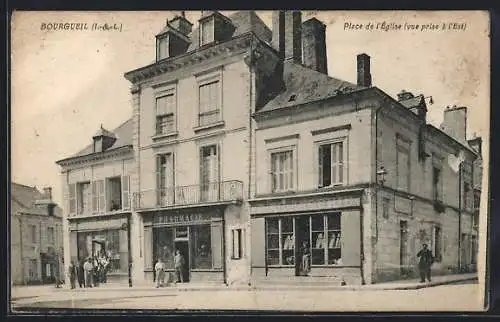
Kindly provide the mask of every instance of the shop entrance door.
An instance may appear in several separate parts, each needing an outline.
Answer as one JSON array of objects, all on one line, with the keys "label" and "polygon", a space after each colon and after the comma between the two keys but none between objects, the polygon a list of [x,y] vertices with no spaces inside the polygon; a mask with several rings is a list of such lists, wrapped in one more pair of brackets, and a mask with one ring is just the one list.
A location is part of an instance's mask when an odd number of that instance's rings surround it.
[{"label": "shop entrance door", "polygon": [[[187,240],[176,240],[175,243],[175,253],[178,249],[179,250],[184,259],[184,264],[182,268],[182,273],[184,283],[185,282],[189,282],[190,274],[190,266],[189,245],[189,241]],[[173,279],[177,278],[175,275]]]},{"label": "shop entrance door", "polygon": [[[296,233],[295,242],[295,276],[303,276],[308,274],[304,270],[304,260],[303,262],[304,245],[309,248],[309,253],[310,255],[310,223],[309,216],[299,216],[295,218],[295,235]],[[308,265],[310,270],[311,260],[309,256]]]}]

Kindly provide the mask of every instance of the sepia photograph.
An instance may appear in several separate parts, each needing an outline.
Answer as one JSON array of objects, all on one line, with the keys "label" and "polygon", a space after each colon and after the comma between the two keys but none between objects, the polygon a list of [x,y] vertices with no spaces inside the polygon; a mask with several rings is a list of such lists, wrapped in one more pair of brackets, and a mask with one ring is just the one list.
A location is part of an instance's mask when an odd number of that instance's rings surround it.
[{"label": "sepia photograph", "polygon": [[197,11],[13,11],[11,18],[11,166],[8,267],[10,315],[118,312],[161,313],[228,310],[247,312],[350,312],[443,311],[480,312],[487,309],[488,189],[490,125],[490,21],[488,11],[225,11],[201,10]]}]

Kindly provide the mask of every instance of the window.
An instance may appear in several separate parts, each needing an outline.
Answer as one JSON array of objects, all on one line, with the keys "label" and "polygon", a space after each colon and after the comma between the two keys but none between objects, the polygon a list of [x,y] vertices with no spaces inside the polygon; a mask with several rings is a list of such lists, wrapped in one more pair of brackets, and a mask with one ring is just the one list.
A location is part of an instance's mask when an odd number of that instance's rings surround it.
[{"label": "window", "polygon": [[476,192],[475,190],[473,200],[473,206],[474,210],[478,211],[480,207],[480,192]]},{"label": "window", "polygon": [[240,259],[242,256],[242,230],[240,229],[233,229],[232,232],[232,259]]},{"label": "window", "polygon": [[210,225],[199,225],[190,227],[190,236],[192,248],[192,269],[212,269],[211,237],[211,232]]},{"label": "window", "polygon": [[159,60],[170,57],[169,56],[169,37],[167,36],[160,38],[157,39],[157,60]]},{"label": "window", "polygon": [[200,155],[201,195],[202,200],[207,201],[213,200],[217,200],[218,196],[219,184],[219,162],[218,149],[217,145],[211,145],[209,146],[201,147],[200,151]]},{"label": "window", "polygon": [[199,86],[199,126],[202,126],[212,124],[221,121],[220,104],[220,98],[219,100],[220,92],[220,85],[218,80],[212,82],[204,84]]},{"label": "window", "polygon": [[433,166],[433,197],[435,201],[442,201],[442,178],[441,169],[435,166]]},{"label": "window", "polygon": [[47,242],[52,245],[56,244],[55,243],[55,235],[54,228],[52,227],[48,227],[47,230]]},{"label": "window", "polygon": [[158,191],[159,205],[165,205],[173,203],[174,193],[174,179],[173,158],[171,153],[167,154],[157,156],[157,185]]},{"label": "window", "polygon": [[30,239],[30,240],[32,244],[37,244],[37,229],[36,225],[29,225]]},{"label": "window", "polygon": [[291,266],[295,265],[295,235],[303,236],[300,239],[311,247],[311,253],[312,265],[341,265],[341,221],[340,212],[335,214],[323,215],[301,216],[300,220],[298,217],[266,218],[266,252],[267,264],[270,266]]},{"label": "window", "polygon": [[171,133],[175,131],[175,111],[176,107],[175,96],[174,94],[167,95],[156,98],[156,134],[159,135],[167,134]]},{"label": "window", "polygon": [[108,178],[107,181],[107,187],[108,193],[107,191],[108,196],[107,197],[108,211],[113,211],[120,210],[122,207],[122,196],[121,177],[116,177],[112,178]]},{"label": "window", "polygon": [[77,185],[75,184],[68,184],[68,188],[69,192],[68,201],[69,214],[70,216],[75,214],[77,211],[77,203],[76,205],[77,197]]},{"label": "window", "polygon": [[34,280],[38,279],[38,263],[36,259],[30,259],[29,264],[29,278],[30,280]]},{"label": "window", "polygon": [[390,199],[388,198],[383,198],[382,201],[382,210],[383,218],[387,219],[388,217],[389,219],[389,211]]},{"label": "window", "polygon": [[433,242],[434,248],[433,253],[435,258],[437,262],[440,262],[442,257],[442,252],[441,254],[442,246],[442,241],[441,228],[439,227],[434,227],[434,238]]},{"label": "window", "polygon": [[78,215],[79,214],[83,214],[90,213],[91,211],[92,196],[91,191],[90,182],[81,182],[83,183],[78,183],[77,188]]},{"label": "window", "polygon": [[271,153],[271,168],[272,188],[272,192],[280,192],[292,190],[294,187],[293,157],[293,150],[284,151]]},{"label": "window", "polygon": [[344,146],[343,142],[338,142],[319,146],[319,187],[326,187],[336,185],[340,185],[344,183]]},{"label": "window", "polygon": [[396,150],[397,157],[396,162],[397,185],[397,189],[404,191],[409,191],[410,183],[410,160],[409,156],[410,150],[410,143],[400,137],[397,137]]},{"label": "window", "polygon": [[105,209],[106,203],[105,182],[104,180],[97,180],[92,183],[92,208],[94,213],[101,212],[105,212],[106,208]]},{"label": "window", "polygon": [[214,19],[208,19],[200,23],[200,46],[201,46],[214,42]]}]

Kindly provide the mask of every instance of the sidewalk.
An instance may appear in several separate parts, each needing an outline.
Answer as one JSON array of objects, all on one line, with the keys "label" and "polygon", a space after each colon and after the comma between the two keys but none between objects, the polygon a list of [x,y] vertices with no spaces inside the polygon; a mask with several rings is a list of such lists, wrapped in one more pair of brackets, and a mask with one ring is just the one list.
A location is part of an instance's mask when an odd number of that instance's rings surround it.
[{"label": "sidewalk", "polygon": [[75,295],[117,291],[123,294],[123,292],[133,293],[138,292],[154,292],[152,293],[163,292],[194,291],[230,291],[287,290],[292,291],[315,290],[348,290],[352,291],[373,290],[405,290],[418,289],[460,282],[477,280],[477,273],[448,275],[435,276],[431,282],[420,283],[419,279],[406,280],[367,285],[344,285],[346,286],[328,284],[324,285],[313,283],[309,284],[306,282],[300,284],[284,283],[258,283],[250,286],[246,285],[236,285],[228,286],[224,284],[208,283],[186,283],[155,288],[153,283],[147,284],[141,284],[130,287],[126,284],[101,284],[97,287],[89,288],[77,288],[72,290],[65,285],[61,288],[57,288],[53,285],[33,286],[23,286],[13,287],[11,294],[13,299],[20,298],[41,297],[46,295],[61,294],[66,294],[70,293]]}]

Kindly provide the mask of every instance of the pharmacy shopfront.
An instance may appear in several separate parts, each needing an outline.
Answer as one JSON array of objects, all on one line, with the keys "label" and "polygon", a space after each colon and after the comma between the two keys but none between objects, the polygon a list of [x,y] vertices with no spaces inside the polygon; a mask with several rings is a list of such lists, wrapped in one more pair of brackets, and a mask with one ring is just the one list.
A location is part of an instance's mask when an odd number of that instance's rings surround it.
[{"label": "pharmacy shopfront", "polygon": [[144,225],[144,236],[145,272],[146,279],[153,280],[153,270],[155,262],[160,258],[165,264],[168,271],[173,272],[175,251],[179,250],[184,259],[183,276],[185,282],[194,281],[217,281],[224,282],[224,257],[223,212],[217,208],[209,211],[177,210],[167,210],[143,213]]}]

